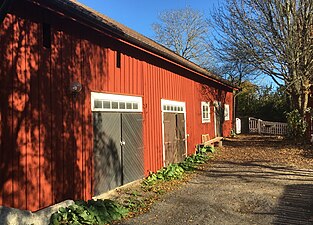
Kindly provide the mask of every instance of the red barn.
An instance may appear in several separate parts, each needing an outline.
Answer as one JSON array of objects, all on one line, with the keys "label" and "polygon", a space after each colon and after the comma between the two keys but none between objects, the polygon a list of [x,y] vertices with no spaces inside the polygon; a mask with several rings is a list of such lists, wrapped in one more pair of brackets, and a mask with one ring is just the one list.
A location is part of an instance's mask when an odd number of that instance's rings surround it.
[{"label": "red barn", "polygon": [[229,136],[232,127],[233,95],[235,87],[191,62],[186,60],[164,47],[126,27],[88,8],[73,0],[22,0],[18,1],[2,0],[0,16],[0,122],[0,205],[23,209],[36,210],[67,199],[88,199],[93,196],[140,178],[170,163],[180,161],[187,155],[195,152],[195,146],[201,142],[201,135],[209,133],[211,137],[218,136]]}]

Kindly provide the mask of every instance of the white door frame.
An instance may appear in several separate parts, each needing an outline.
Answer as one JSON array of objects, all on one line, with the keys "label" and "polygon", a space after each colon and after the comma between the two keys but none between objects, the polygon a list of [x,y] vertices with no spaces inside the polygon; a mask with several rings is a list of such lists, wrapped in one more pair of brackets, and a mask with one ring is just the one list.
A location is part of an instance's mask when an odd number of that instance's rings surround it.
[{"label": "white door frame", "polygon": [[216,133],[217,133],[216,126],[216,121],[217,123],[216,118],[216,108],[214,104],[214,136],[216,137],[217,136]]},{"label": "white door frame", "polygon": [[182,113],[184,114],[185,126],[185,154],[187,157],[187,135],[186,116],[186,103],[184,102],[161,99],[161,103],[162,121],[162,136],[163,154],[163,166],[165,166],[165,153],[164,134],[164,113],[168,112],[177,113]]},{"label": "white door frame", "polygon": [[[214,110],[214,125],[215,137],[217,137],[217,131],[216,124],[217,126],[216,112],[216,108],[218,107],[222,107],[222,105],[221,101],[214,100],[216,101],[213,102]],[[223,136],[222,133],[221,136]],[[222,116],[224,115],[219,115]],[[220,125],[221,127],[221,124]]]}]

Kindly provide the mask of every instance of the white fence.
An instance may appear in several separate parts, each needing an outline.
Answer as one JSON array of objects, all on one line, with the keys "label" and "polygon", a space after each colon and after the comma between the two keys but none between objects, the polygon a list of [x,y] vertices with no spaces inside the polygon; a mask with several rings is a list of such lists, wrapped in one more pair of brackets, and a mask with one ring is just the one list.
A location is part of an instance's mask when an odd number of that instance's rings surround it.
[{"label": "white fence", "polygon": [[242,119],[236,118],[236,125],[235,123],[236,127],[236,134],[240,134],[241,132],[241,120]]},{"label": "white fence", "polygon": [[249,117],[249,133],[267,134],[276,135],[285,135],[287,132],[287,123],[276,122],[264,121],[251,117]]}]

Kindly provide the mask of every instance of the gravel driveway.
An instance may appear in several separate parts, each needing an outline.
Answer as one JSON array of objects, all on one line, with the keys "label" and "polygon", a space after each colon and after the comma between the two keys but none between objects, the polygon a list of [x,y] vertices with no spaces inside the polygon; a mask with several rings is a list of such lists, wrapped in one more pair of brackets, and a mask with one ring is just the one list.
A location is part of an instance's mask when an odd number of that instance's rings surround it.
[{"label": "gravel driveway", "polygon": [[215,158],[206,165],[186,184],[178,190],[164,195],[161,200],[155,204],[148,213],[139,216],[125,221],[119,224],[129,224],[133,225],[140,224],[162,224],[166,225],[179,224],[233,225],[237,224],[244,225],[267,225],[271,224],[278,225],[292,225],[313,224],[313,161],[306,148],[285,146],[283,141],[270,138],[251,138],[250,140],[246,138],[224,142],[225,147],[219,151]]}]

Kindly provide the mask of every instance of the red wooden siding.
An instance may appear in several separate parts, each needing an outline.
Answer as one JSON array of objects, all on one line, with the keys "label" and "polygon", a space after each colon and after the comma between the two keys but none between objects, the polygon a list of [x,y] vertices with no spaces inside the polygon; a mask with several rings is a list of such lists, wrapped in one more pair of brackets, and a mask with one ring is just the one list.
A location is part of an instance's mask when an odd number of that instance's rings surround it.
[{"label": "red wooden siding", "polygon": [[[0,205],[32,210],[36,210],[66,199],[88,199],[92,197],[93,183],[93,131],[90,96],[90,91],[131,95],[143,97],[145,173],[159,169],[163,166],[162,124],[161,99],[186,102],[186,109],[188,144],[188,154],[194,153],[195,145],[201,141],[201,134],[208,133],[213,137],[214,131],[213,104],[211,104],[211,123],[201,124],[201,101],[221,101],[230,105],[230,112],[232,111],[232,95],[231,90],[199,76],[191,71],[124,43],[99,33],[70,20],[42,9],[27,2],[20,1],[6,17],[0,28],[0,105],[0,119],[1,123],[0,136]],[[51,24],[51,49],[47,49],[42,46],[42,21]],[[83,87],[83,91],[76,95],[70,94],[69,87],[72,81],[79,81]],[[224,135],[230,135],[232,112],[229,119],[224,124]],[[117,51],[121,52],[121,68],[116,68],[116,57]]]}]

